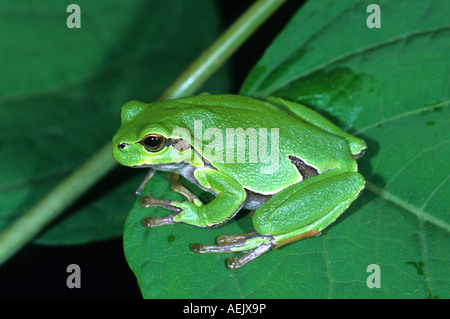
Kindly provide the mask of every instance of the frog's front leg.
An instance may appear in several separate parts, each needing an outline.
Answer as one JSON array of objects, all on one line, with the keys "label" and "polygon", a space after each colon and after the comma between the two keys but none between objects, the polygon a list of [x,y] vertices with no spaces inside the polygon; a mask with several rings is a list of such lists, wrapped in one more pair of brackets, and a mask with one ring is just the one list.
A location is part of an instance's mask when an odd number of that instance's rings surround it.
[{"label": "frog's front leg", "polygon": [[310,237],[319,235],[320,231],[335,221],[358,195],[364,186],[364,180],[360,174],[355,172],[344,172],[337,170],[332,170],[290,186],[275,195],[258,209],[253,216],[253,224],[256,231],[248,234],[226,236],[219,239],[217,245],[204,245],[194,244],[190,246],[194,251],[203,253],[210,252],[236,252],[243,251],[247,254],[227,260],[228,268],[237,268],[243,265],[270,250],[295,241]]},{"label": "frog's front leg", "polygon": [[159,206],[176,212],[164,217],[148,217],[144,220],[144,224],[148,227],[153,227],[170,224],[179,223],[184,223],[200,227],[207,227],[205,228],[215,227],[222,224],[234,216],[240,209],[246,197],[246,192],[238,182],[224,174],[214,169],[208,168],[202,168],[195,171],[194,176],[203,187],[209,188],[217,194],[216,198],[209,203],[205,205],[196,197],[180,184],[174,183],[175,189],[174,190],[184,195],[189,200],[182,202],[157,199],[147,196],[148,206]]}]

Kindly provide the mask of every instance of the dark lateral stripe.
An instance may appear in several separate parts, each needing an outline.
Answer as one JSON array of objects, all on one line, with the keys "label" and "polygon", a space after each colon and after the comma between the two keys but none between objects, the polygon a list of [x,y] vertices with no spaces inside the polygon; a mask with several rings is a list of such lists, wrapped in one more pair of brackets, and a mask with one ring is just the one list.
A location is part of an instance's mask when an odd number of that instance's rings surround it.
[{"label": "dark lateral stripe", "polygon": [[297,169],[304,179],[305,179],[318,175],[318,171],[313,167],[308,165],[298,157],[291,155],[287,156],[291,162]]}]

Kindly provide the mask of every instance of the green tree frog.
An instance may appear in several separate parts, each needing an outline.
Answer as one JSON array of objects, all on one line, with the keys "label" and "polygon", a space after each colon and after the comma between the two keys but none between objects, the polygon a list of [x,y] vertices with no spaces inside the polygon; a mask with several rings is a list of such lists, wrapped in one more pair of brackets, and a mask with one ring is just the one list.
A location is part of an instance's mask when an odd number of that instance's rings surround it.
[{"label": "green tree frog", "polygon": [[186,197],[186,201],[175,201],[156,199],[148,195],[142,197],[144,206],[160,206],[174,212],[164,217],[147,217],[144,221],[145,226],[154,227],[177,223],[183,223],[204,228],[217,227],[229,221],[241,208],[252,210],[253,232],[217,237],[217,245],[192,244],[190,249],[200,253],[218,253],[243,252],[240,256],[227,259],[227,266],[232,269],[238,268],[272,249],[304,238],[319,235],[321,230],[333,223],[357,197],[364,187],[364,179],[357,171],[356,159],[364,153],[366,146],[364,141],[343,131],[320,114],[302,105],[278,97],[270,97],[265,100],[236,95],[202,95],[155,102],[149,104],[133,101],[124,105],[121,112],[121,126],[113,139],[112,155],[122,165],[133,167],[146,167],[152,170],[170,171],[184,177],[202,189],[216,195],[212,201],[205,204],[179,183],[175,183],[173,189]]}]

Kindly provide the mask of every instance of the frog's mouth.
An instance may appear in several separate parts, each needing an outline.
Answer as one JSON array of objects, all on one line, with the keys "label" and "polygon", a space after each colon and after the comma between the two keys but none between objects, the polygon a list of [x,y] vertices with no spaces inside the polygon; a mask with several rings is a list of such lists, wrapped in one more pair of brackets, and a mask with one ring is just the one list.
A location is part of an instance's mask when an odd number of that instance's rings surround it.
[{"label": "frog's mouth", "polygon": [[145,164],[136,164],[129,167],[133,168],[151,168],[156,164],[149,164],[143,163]]},{"label": "frog's mouth", "polygon": [[144,163],[142,164],[137,164],[130,167],[134,168],[150,168],[154,170],[163,171],[172,171],[177,170],[185,166],[187,164],[185,163],[182,162],[178,163],[171,163],[159,164],[161,163],[155,164]]}]

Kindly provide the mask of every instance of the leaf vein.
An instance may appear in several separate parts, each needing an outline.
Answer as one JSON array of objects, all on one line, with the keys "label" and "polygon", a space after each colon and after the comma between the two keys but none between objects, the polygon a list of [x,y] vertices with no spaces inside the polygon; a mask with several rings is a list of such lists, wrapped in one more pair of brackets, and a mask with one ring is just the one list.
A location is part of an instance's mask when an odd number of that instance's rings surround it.
[{"label": "leaf vein", "polygon": [[427,213],[420,208],[418,208],[405,201],[389,192],[367,181],[366,185],[367,189],[368,189],[378,195],[382,198],[392,203],[393,203],[402,208],[406,211],[425,221],[441,228],[450,233],[450,225],[446,223],[446,222]]},{"label": "leaf vein", "polygon": [[423,36],[450,29],[450,25],[447,25],[435,28],[406,33],[393,38],[388,39],[350,52],[324,62],[311,69],[299,74],[296,76],[286,80],[286,81],[275,86],[270,91],[274,92],[281,88],[286,86],[295,81],[299,79],[307,76],[315,72],[326,68],[331,65],[336,63],[375,49],[382,47],[391,45],[397,42],[404,41],[412,37],[419,36]]},{"label": "leaf vein", "polygon": [[365,127],[360,129],[356,132],[353,134],[358,135],[374,127],[390,122],[401,119],[402,118],[414,115],[427,111],[431,111],[437,108],[441,107],[445,107],[449,105],[450,105],[450,100],[446,100],[439,103],[432,104],[425,106],[406,112],[398,114],[392,117],[381,120]]}]

